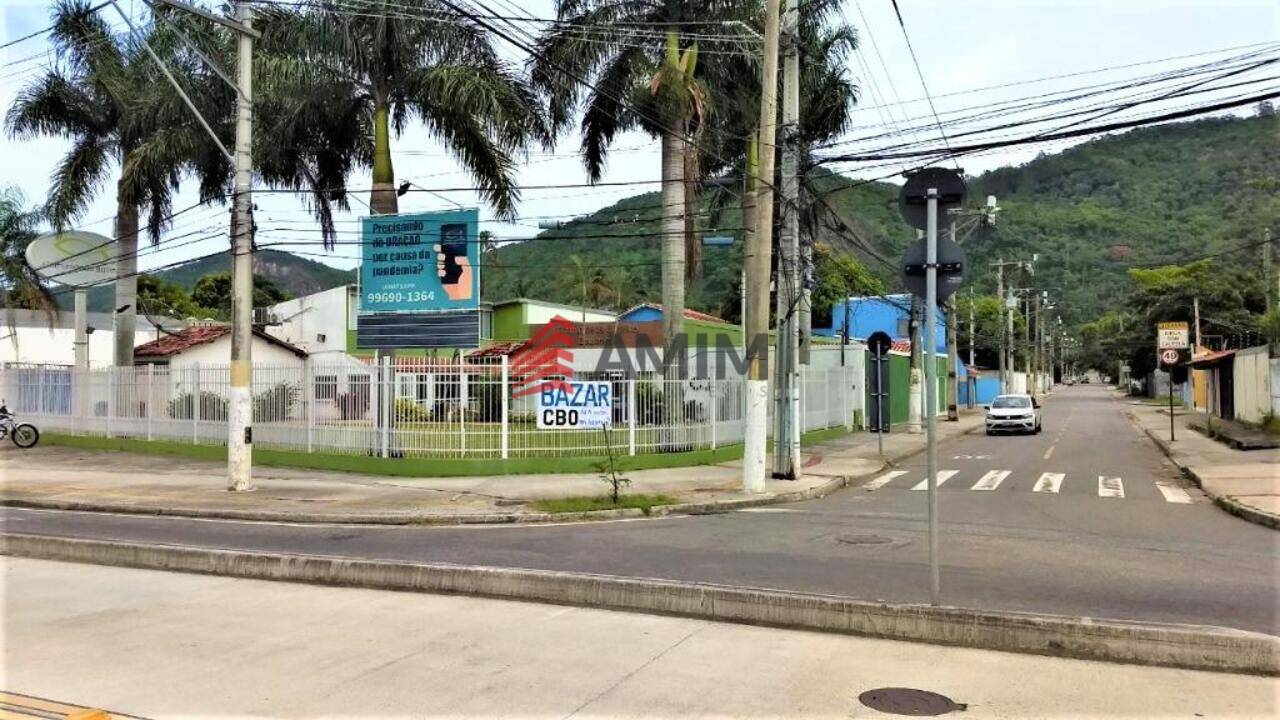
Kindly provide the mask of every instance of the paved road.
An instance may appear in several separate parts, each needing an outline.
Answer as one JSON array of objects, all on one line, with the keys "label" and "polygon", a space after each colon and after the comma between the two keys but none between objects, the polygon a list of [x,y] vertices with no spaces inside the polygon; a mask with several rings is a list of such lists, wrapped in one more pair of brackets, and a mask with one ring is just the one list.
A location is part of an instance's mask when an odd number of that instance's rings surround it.
[{"label": "paved road", "polygon": [[[3,665],[4,691],[150,718],[343,718],[688,718],[892,718],[860,704],[859,695],[877,687],[910,687],[937,692],[969,707],[959,718],[1274,718],[1277,710],[1275,679],[1065,659],[522,602],[294,584],[5,558],[0,563],[6,586]],[[41,701],[0,693],[0,703],[31,708]]]},{"label": "paved road", "polygon": [[[1126,406],[1103,387],[1061,389],[1045,406],[1043,435],[1015,437],[969,436],[941,446],[939,469],[953,471],[940,488],[943,601],[949,605],[1158,621],[1223,625],[1279,634],[1277,580],[1280,534],[1225,514],[1180,478],[1177,472],[1123,414]],[[896,475],[819,500],[721,515],[537,527],[416,528],[295,526],[7,509],[2,515],[6,529],[31,533],[287,552],[578,571],[689,580],[840,594],[867,599],[927,602],[926,492],[913,490],[924,477],[923,456]]]}]

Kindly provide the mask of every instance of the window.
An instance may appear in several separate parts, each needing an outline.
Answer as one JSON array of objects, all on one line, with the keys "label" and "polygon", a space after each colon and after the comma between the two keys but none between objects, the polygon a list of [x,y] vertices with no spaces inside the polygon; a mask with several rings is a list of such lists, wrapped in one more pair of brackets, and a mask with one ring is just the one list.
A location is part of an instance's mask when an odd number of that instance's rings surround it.
[{"label": "window", "polygon": [[315,385],[314,398],[317,400],[331,400],[336,399],[337,393],[337,375],[321,375],[315,377],[314,387]]},{"label": "window", "polygon": [[1011,409],[1020,408],[1029,408],[1033,406],[1030,397],[1004,396],[996,398],[992,404],[992,408],[1007,408]]}]

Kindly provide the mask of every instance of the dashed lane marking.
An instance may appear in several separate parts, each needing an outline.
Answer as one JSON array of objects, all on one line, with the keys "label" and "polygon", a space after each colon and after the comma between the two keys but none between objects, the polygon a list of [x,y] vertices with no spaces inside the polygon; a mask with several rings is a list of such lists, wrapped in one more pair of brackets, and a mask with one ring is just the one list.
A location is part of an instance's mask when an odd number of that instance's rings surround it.
[{"label": "dashed lane marking", "polygon": [[1033,492],[1058,493],[1065,477],[1064,473],[1047,473],[1042,473],[1040,477],[1033,488]]},{"label": "dashed lane marking", "polygon": [[862,486],[864,490],[873,491],[882,487],[898,477],[907,474],[907,470],[894,470],[886,473],[870,481]]},{"label": "dashed lane marking", "polygon": [[995,491],[1004,480],[1012,473],[1008,470],[995,470],[987,472],[969,489],[977,491]]},{"label": "dashed lane marking", "polygon": [[1125,497],[1123,485],[1121,478],[1115,477],[1099,476],[1098,481],[1098,495],[1101,497],[1110,497],[1123,498]]},{"label": "dashed lane marking", "polygon": [[1043,456],[1043,460],[1048,460],[1051,458],[1054,451],[1056,447],[1056,443],[1050,446],[1046,451]]},{"label": "dashed lane marking", "polygon": [[[949,479],[959,472],[956,470],[942,470],[937,472],[937,485],[940,486]],[[928,489],[928,478],[926,473],[926,478],[913,487],[912,490],[919,491]]]}]

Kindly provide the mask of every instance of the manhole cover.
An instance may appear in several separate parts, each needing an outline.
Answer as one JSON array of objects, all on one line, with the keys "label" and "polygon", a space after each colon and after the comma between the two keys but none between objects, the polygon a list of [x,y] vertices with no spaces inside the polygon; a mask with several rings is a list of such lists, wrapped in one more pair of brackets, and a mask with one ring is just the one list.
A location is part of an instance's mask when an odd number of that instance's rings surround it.
[{"label": "manhole cover", "polygon": [[871,534],[841,534],[836,536],[836,541],[843,544],[860,545],[867,545],[888,544],[893,542],[893,539],[889,537]]},{"label": "manhole cover", "polygon": [[867,691],[859,695],[859,701],[866,706],[884,713],[912,716],[934,716],[965,709],[966,705],[958,704],[941,694],[910,688],[880,688]]}]

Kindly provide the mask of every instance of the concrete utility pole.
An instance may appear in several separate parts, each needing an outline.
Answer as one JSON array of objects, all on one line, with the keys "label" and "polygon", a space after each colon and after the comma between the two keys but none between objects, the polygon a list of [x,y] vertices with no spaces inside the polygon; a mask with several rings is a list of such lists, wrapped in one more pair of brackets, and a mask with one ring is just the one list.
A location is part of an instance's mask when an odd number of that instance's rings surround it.
[{"label": "concrete utility pole", "polygon": [[974,292],[972,286],[970,289],[969,320],[969,358],[968,363],[970,367],[976,365],[976,319],[974,301]]},{"label": "concrete utility pole", "polygon": [[[946,326],[945,330],[947,345],[947,352],[948,404],[947,417],[948,421],[958,421],[958,395],[957,378],[958,348],[956,306],[953,298],[949,298],[946,303]],[[958,242],[956,235],[956,221],[952,220],[949,227],[950,239],[954,242]]]},{"label": "concrete utility pole", "polygon": [[[1263,260],[1264,294],[1266,302],[1265,308],[1269,312],[1273,307],[1272,287],[1273,259],[1273,246],[1270,227],[1263,230],[1263,242],[1262,246]],[[1280,278],[1277,278],[1276,294],[1280,298]]]},{"label": "concrete utility pole", "polygon": [[761,87],[758,176],[755,180],[755,232],[747,236],[744,259],[747,282],[747,296],[743,301],[747,320],[748,368],[745,392],[743,487],[746,493],[761,493],[765,491],[768,385],[769,273],[772,239],[774,161],[776,140],[776,112],[780,0],[767,0]]},{"label": "concrete utility pole", "polygon": [[1030,334],[1033,315],[1032,300],[1032,293],[1028,292],[1025,298],[1025,317],[1023,338],[1024,360],[1024,369],[1026,376],[1026,389],[1029,394],[1034,394],[1033,385],[1033,361],[1034,353]]},{"label": "concrete utility pole", "polygon": [[922,432],[922,415],[924,408],[924,396],[922,392],[921,368],[922,338],[920,332],[921,300],[913,295],[911,299],[908,323],[908,332],[911,345],[909,364],[909,408],[907,433],[918,434]]},{"label": "concrete utility pole", "polygon": [[[241,30],[238,35],[237,82],[238,88],[235,148],[234,231],[232,242],[232,324],[228,437],[228,489],[234,491],[252,490],[252,342],[253,280],[252,155],[252,62],[253,36]],[[252,7],[247,0],[236,0],[238,23],[248,30],[252,30]]]},{"label": "concrete utility pole", "polygon": [[786,0],[786,11],[781,17],[780,40],[783,57],[782,150],[780,179],[781,201],[778,276],[778,312],[779,332],[777,338],[779,362],[775,376],[779,381],[776,389],[778,426],[774,447],[774,478],[798,479],[800,475],[799,358],[801,288],[798,196],[799,132],[799,89],[798,0]]},{"label": "concrete utility pole", "polygon": [[1193,300],[1194,322],[1194,343],[1197,349],[1202,346],[1201,330],[1199,306],[1199,298],[1195,297]]}]

